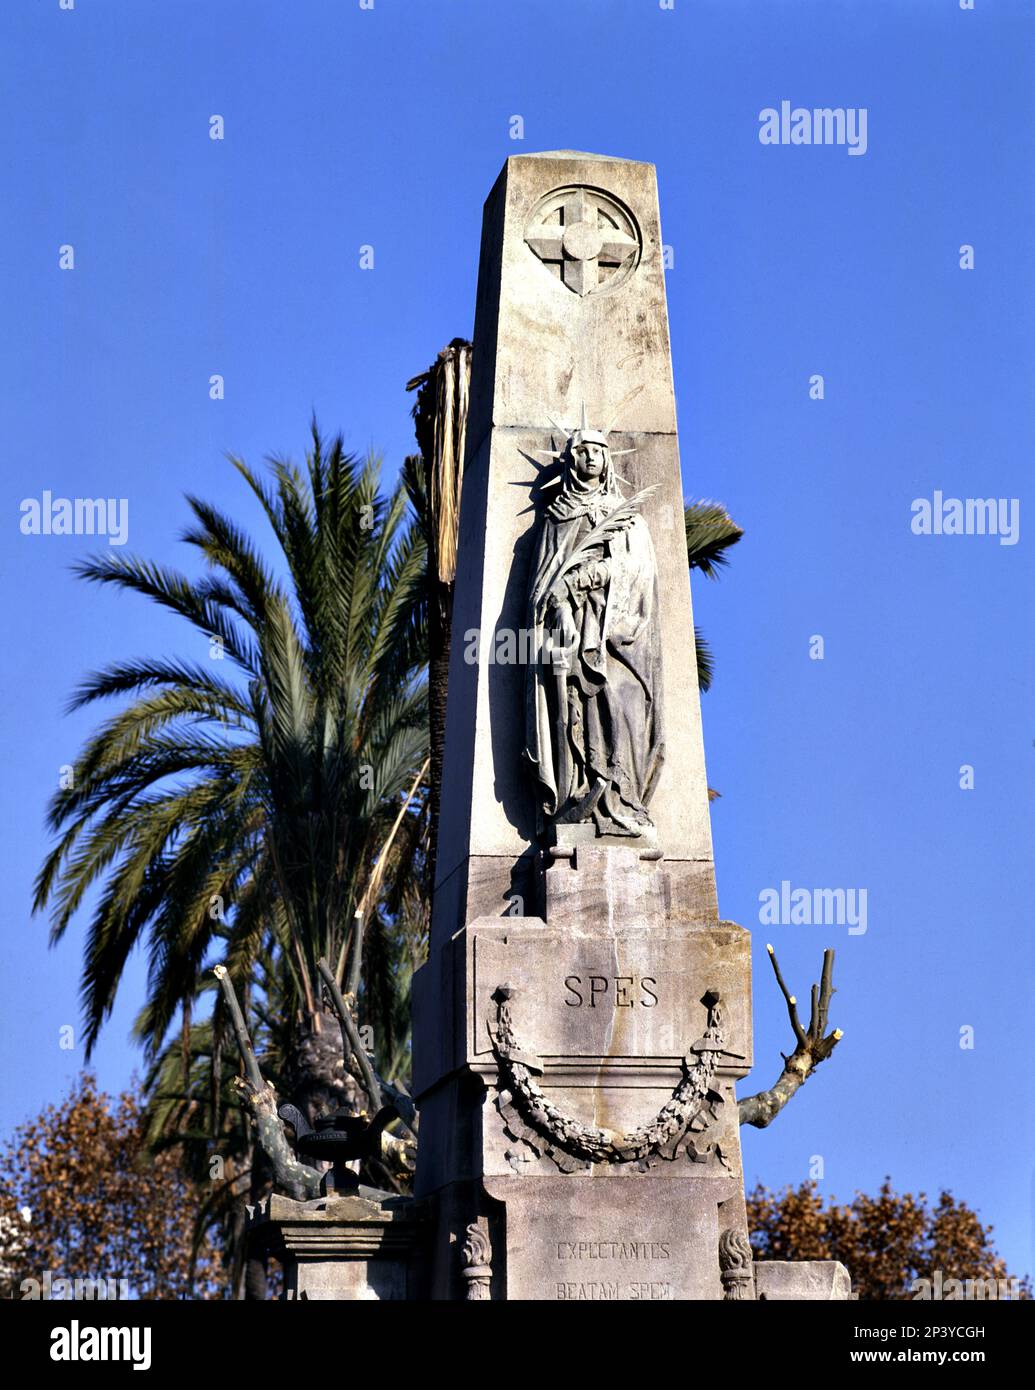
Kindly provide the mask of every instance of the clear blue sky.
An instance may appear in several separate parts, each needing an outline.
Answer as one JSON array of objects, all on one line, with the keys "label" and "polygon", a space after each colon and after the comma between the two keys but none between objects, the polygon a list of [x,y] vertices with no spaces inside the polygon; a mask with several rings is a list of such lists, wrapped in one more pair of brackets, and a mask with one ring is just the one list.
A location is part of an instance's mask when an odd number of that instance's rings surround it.
[{"label": "clear blue sky", "polygon": [[[679,1],[667,12],[653,0],[379,0],[367,11],[354,0],[75,0],[9,0],[2,8],[4,197],[0,206],[5,347],[2,382],[6,737],[1,1128],[61,1095],[83,1056],[59,1050],[59,1027],[76,1021],[82,924],[55,953],[29,910],[31,880],[45,850],[44,803],[96,716],[63,716],[68,691],[88,668],[165,647],[200,656],[175,623],[132,598],[89,590],[68,573],[91,539],[19,534],[20,501],[43,495],[128,497],[131,550],[167,563],[182,559],[183,491],[197,491],[259,526],[222,453],[300,452],[311,410],[358,449],[383,448],[389,473],[412,447],[405,384],[451,336],[471,332],[481,203],[508,154],[569,146],[657,163],[665,240],[675,249],[668,284],[686,494],[721,498],[748,532],[721,583],[696,583],[696,614],[714,647],[718,678],[703,705],[722,911],[755,931],[757,1084],[773,1082],[790,1033],[763,951],[772,938],[788,978],[804,997],[827,944],[838,947],[835,1019],[844,1043],[769,1132],[745,1134],[748,1180],[798,1183],[821,1154],[826,1192],[949,1186],[990,1220],[1015,1272],[1032,1269],[1033,702],[1032,597],[1033,294],[1035,17],[1027,1],[887,0]],[[868,150],[760,145],[757,113],[781,102],[868,109]],[[944,496],[1021,498],[1021,542],[911,534],[911,503]],[[758,925],[758,893],[781,884],[868,889],[868,928]],[[141,995],[137,961],[96,1056],[102,1084],[121,1085],[136,1062],[126,1036]],[[58,269],[60,245],[75,246],[75,271]],[[225,376],[225,401],[208,399],[211,374]],[[808,399],[811,374],[824,374],[825,400]],[[224,116],[225,140],[209,140],[210,115]],[[975,269],[959,269],[961,244],[975,246]],[[811,635],[825,637],[825,660],[809,660]],[[974,765],[975,789],[959,789],[960,765]],[[360,245],[375,247],[375,269],[359,269]],[[512,115],[524,117],[524,141],[510,139]]]}]

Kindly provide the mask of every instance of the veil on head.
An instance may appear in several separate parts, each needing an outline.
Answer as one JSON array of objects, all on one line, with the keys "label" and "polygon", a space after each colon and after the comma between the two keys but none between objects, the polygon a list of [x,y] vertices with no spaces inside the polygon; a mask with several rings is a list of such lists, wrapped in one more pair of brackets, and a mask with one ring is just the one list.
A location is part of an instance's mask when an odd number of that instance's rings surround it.
[{"label": "veil on head", "polygon": [[[571,428],[548,417],[552,426],[564,435],[566,442],[562,450],[546,449],[536,451],[562,461],[563,468],[560,477],[551,481],[548,486],[560,486],[562,493],[600,492],[607,496],[622,498],[620,484],[626,481],[617,474],[613,461],[618,456],[635,452],[636,449],[612,450],[608,442],[608,437],[613,427],[614,417],[603,431],[589,428],[586,405],[583,401],[580,425]],[[580,445],[590,443],[602,446],[605,452],[603,470],[599,479],[589,483],[580,479],[574,468],[574,454]]]}]

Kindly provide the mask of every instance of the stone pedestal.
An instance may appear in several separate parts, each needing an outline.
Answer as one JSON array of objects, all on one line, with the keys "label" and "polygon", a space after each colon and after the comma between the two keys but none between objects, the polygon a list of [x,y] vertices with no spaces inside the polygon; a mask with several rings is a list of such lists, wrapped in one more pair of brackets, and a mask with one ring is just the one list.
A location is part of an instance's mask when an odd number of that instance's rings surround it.
[{"label": "stone pedestal", "polygon": [[583,845],[545,870],[545,918],[478,918],[453,935],[423,968],[415,990],[415,1027],[424,1042],[415,1079],[421,1106],[420,1194],[435,1194],[439,1210],[431,1265],[434,1297],[464,1297],[462,1245],[470,1223],[479,1222],[491,1249],[492,1296],[510,1299],[719,1299],[726,1296],[720,1256],[722,1237],[747,1242],[735,1083],[751,1066],[749,935],[733,923],[694,922],[684,910],[676,876],[652,852],[629,847]]},{"label": "stone pedestal", "polygon": [[285,1269],[285,1299],[374,1300],[412,1300],[425,1296],[421,1246],[427,1211],[410,1198],[388,1196],[365,1189],[366,1195],[336,1196],[301,1203],[276,1194],[250,1212],[249,1240],[253,1249],[264,1249],[277,1258]]}]

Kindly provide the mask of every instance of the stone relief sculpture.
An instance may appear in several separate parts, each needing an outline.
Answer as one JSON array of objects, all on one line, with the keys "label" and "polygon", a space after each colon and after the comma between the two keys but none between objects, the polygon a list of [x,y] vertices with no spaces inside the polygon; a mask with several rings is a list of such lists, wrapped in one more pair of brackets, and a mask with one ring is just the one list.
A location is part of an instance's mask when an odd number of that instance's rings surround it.
[{"label": "stone relief sculpture", "polygon": [[725,1301],[749,1301],[753,1295],[753,1251],[747,1235],[737,1228],[728,1228],[721,1233],[719,1244],[719,1261]]},{"label": "stone relief sculpture", "polygon": [[569,432],[563,451],[547,451],[562,461],[559,491],[546,506],[532,569],[529,622],[536,658],[530,666],[527,687],[526,753],[536,773],[542,821],[548,825],[593,824],[596,835],[643,836],[654,829],[647,809],[664,756],[656,560],[650,533],[640,509],[653,487],[625,499],[606,432],[588,429],[584,406],[581,427]]},{"label": "stone relief sculpture", "polygon": [[525,233],[525,242],[529,249],[566,289],[581,297],[616,290],[636,271],[643,249],[642,236],[633,212],[615,196],[601,189],[575,185],[554,190],[540,201],[530,217]]},{"label": "stone relief sculpture", "polygon": [[[496,1019],[486,1020],[500,1074],[495,1104],[504,1122],[506,1133],[536,1156],[548,1158],[561,1172],[576,1172],[597,1164],[637,1163],[643,1170],[681,1157],[695,1164],[717,1164],[729,1172],[729,1161],[720,1141],[721,1111],[725,1103],[717,1073],[721,1054],[726,1051],[725,1039],[714,1023],[720,995],[709,989],[704,999],[710,1013],[707,1033],[690,1047],[683,1060],[682,1077],[673,1094],[650,1122],[623,1133],[585,1123],[563,1112],[545,1095],[537,1080],[543,1073],[542,1063],[515,1038],[511,1007],[515,987],[505,983],[495,989]],[[516,1172],[532,1158],[519,1149],[508,1151],[508,1160]]]},{"label": "stone relief sculpture", "polygon": [[492,1253],[488,1236],[477,1220],[466,1227],[466,1238],[461,1251],[463,1263],[461,1273],[466,1285],[466,1301],[488,1301],[491,1297]]}]

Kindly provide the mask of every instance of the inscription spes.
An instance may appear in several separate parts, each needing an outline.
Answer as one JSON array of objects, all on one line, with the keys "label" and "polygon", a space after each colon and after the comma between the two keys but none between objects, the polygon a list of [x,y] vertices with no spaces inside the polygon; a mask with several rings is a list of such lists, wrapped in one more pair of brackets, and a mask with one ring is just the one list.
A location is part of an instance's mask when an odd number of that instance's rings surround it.
[{"label": "inscription spes", "polygon": [[565,1005],[575,1008],[585,1006],[593,1008],[611,1003],[617,1008],[628,1007],[653,1008],[659,1003],[656,977],[586,975],[569,975],[564,981],[566,992]]}]

